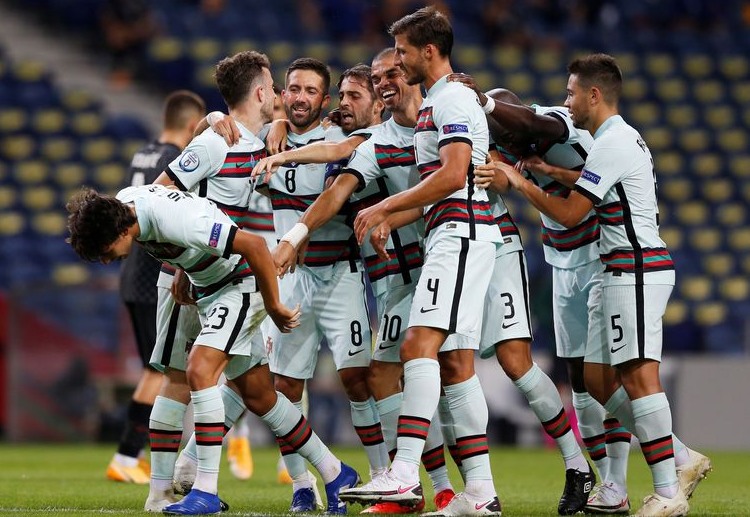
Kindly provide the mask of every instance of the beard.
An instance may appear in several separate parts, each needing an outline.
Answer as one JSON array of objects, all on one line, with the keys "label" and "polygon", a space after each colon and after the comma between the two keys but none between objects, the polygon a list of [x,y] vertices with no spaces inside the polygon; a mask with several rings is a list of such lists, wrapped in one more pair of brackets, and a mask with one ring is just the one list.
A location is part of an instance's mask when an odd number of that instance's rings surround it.
[{"label": "beard", "polygon": [[291,124],[299,128],[304,128],[309,126],[315,121],[320,119],[321,111],[321,107],[314,108],[312,105],[306,115],[304,114],[295,114],[293,110],[293,105],[286,110],[288,118]]}]

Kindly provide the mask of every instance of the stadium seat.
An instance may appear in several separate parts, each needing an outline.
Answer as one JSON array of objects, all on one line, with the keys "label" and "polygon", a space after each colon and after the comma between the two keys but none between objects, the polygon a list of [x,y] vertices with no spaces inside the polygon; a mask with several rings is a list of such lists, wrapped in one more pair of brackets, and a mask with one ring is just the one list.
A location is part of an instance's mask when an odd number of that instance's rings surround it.
[{"label": "stadium seat", "polygon": [[750,74],[750,63],[745,55],[739,54],[731,54],[729,55],[724,55],[719,58],[719,70],[723,76],[731,81],[738,81],[743,79],[747,79]]},{"label": "stadium seat", "polygon": [[694,307],[693,316],[701,326],[712,326],[721,324],[726,320],[728,313],[728,309],[725,303],[714,301],[710,302],[700,303]]},{"label": "stadium seat", "polygon": [[709,107],[707,106],[703,111],[703,118],[708,126],[716,130],[727,129],[733,127],[737,124],[736,110],[727,104],[719,104]]},{"label": "stadium seat", "polygon": [[7,134],[18,132],[26,129],[28,122],[28,111],[22,108],[16,107],[7,107],[0,109],[0,133]]},{"label": "stadium seat", "polygon": [[32,129],[37,133],[41,135],[53,135],[63,133],[67,128],[67,117],[64,109],[56,108],[50,108],[42,109],[35,112],[32,117],[31,124]]},{"label": "stadium seat", "polygon": [[95,137],[83,140],[81,147],[81,155],[84,161],[92,164],[96,164],[108,161],[112,159],[117,148],[114,140],[108,137]]},{"label": "stadium seat", "polygon": [[670,151],[663,151],[654,156],[656,173],[659,178],[667,176],[676,176],[684,173],[684,159],[681,153]]},{"label": "stadium seat", "polygon": [[18,162],[13,169],[13,175],[16,182],[20,185],[38,185],[48,181],[49,177],[49,164],[40,160],[26,160],[28,161]]},{"label": "stadium seat", "polygon": [[3,184],[0,187],[0,211],[4,211],[3,212],[12,208],[16,205],[16,195],[17,193],[16,188]]},{"label": "stadium seat", "polygon": [[66,234],[67,222],[66,217],[59,211],[46,211],[48,212],[39,213],[33,216],[31,222],[32,227],[39,235],[56,236],[62,236]]},{"label": "stadium seat", "polygon": [[631,102],[641,101],[649,97],[651,90],[648,82],[642,77],[637,76],[630,78],[622,84],[622,99]]},{"label": "stadium seat", "polygon": [[[706,178],[715,178],[716,176],[720,175],[723,169],[723,157],[721,154],[708,152],[709,153],[698,153],[694,153],[691,165],[691,169],[695,176]],[[702,137],[693,134],[690,138],[694,138],[697,139]]]},{"label": "stadium seat", "polygon": [[654,92],[662,102],[673,103],[685,101],[688,95],[688,86],[686,81],[681,76],[668,79],[658,80],[654,87]]},{"label": "stadium seat", "polygon": [[707,205],[701,200],[694,200],[679,204],[674,211],[677,221],[686,226],[694,226],[702,224],[707,220],[709,213]]},{"label": "stadium seat", "polygon": [[10,247],[8,243],[9,237],[20,235],[26,228],[26,219],[22,213],[17,211],[4,211],[0,213],[0,236],[2,236],[4,242],[3,247],[8,246]]},{"label": "stadium seat", "polygon": [[85,166],[78,162],[71,162],[69,163],[61,163],[57,165],[51,175],[54,182],[60,187],[66,189],[77,188],[84,184],[86,177],[87,171]]},{"label": "stadium seat", "polygon": [[91,111],[95,111],[99,110],[101,106],[101,102],[94,97],[89,91],[80,89],[71,89],[62,93],[61,98],[61,105],[70,112]]},{"label": "stadium seat", "polygon": [[653,102],[641,102],[632,107],[629,111],[629,118],[631,119],[634,126],[640,129],[653,125],[661,120],[662,116],[660,104]]},{"label": "stadium seat", "polygon": [[86,111],[74,114],[71,119],[71,128],[75,134],[81,137],[86,137],[95,136],[101,134],[104,128],[105,121],[103,116],[97,112],[93,111]]},{"label": "stadium seat", "polygon": [[693,127],[682,130],[678,136],[678,144],[683,151],[690,153],[698,153],[710,150],[712,143],[712,134],[707,130],[701,127]]},{"label": "stadium seat", "polygon": [[714,253],[702,256],[702,261],[703,267],[707,274],[708,274],[715,278],[720,278],[728,276],[735,273],[736,269],[736,260],[733,254],[726,252],[721,252],[719,253]]},{"label": "stadium seat", "polygon": [[217,39],[208,37],[201,37],[193,40],[187,43],[188,54],[193,61],[210,62],[216,62],[225,55],[223,42]]},{"label": "stadium seat", "polygon": [[688,305],[683,301],[679,299],[671,299],[668,304],[663,317],[663,324],[666,326],[670,326],[679,324],[685,321],[688,315],[689,311]]},{"label": "stadium seat", "polygon": [[137,151],[146,144],[148,140],[135,139],[128,139],[119,142],[120,151],[119,155],[123,162],[129,164]]},{"label": "stadium seat", "polygon": [[50,210],[57,206],[58,196],[56,191],[50,187],[42,185],[26,187],[21,193],[21,203],[27,210],[33,213]]},{"label": "stadium seat", "polygon": [[700,79],[704,79],[711,76],[714,71],[714,65],[715,59],[711,56],[705,53],[691,53],[682,57],[681,64],[681,70],[685,76],[693,80]]},{"label": "stadium seat", "polygon": [[[359,63],[369,64],[371,62],[372,54],[369,48],[365,44],[350,43],[339,49],[339,55],[342,65],[349,67],[353,66]],[[285,59],[284,62],[289,62],[291,59]]]},{"label": "stadium seat", "polygon": [[747,105],[750,101],[750,81],[744,80],[736,83],[731,86],[731,92],[733,100],[737,103],[741,105]]},{"label": "stadium seat", "polygon": [[746,128],[731,128],[719,132],[716,138],[716,141],[720,149],[727,153],[739,153],[747,150],[748,144],[748,138]]},{"label": "stadium seat", "polygon": [[509,72],[516,71],[522,68],[525,63],[525,54],[520,48],[512,46],[504,45],[502,46],[498,45],[493,48],[491,59],[493,64],[498,71],[503,72]]},{"label": "stadium seat", "polygon": [[735,193],[735,185],[730,179],[718,177],[720,178],[712,178],[703,180],[700,190],[709,203],[724,203],[731,199]]},{"label": "stadium seat", "polygon": [[745,204],[740,202],[733,202],[729,203],[724,203],[714,208],[714,220],[725,227],[735,227],[744,225],[748,225],[748,221],[747,208]]},{"label": "stadium seat", "polygon": [[567,83],[567,75],[562,73],[558,74],[553,73],[545,76],[542,80],[542,85],[540,91],[546,98],[554,100],[550,104],[562,106],[564,102]]},{"label": "stadium seat", "polygon": [[672,104],[665,107],[665,118],[670,125],[675,128],[681,128],[695,125],[698,119],[697,109],[693,104],[683,103],[679,103],[675,104]]},{"label": "stadium seat", "polygon": [[681,297],[691,302],[702,302],[711,299],[713,295],[713,282],[709,277],[703,276],[691,276],[682,278],[680,282],[677,283],[677,287]]},{"label": "stadium seat", "polygon": [[661,126],[647,128],[640,132],[652,153],[655,152],[672,149],[673,148],[674,134],[674,129]]},{"label": "stadium seat", "polygon": [[[262,48],[257,41],[249,39],[241,38],[243,39],[235,39],[231,41],[226,43],[227,49],[227,55],[231,56],[242,51],[255,50]],[[302,54],[305,55],[310,55],[308,54]]]},{"label": "stadium seat", "polygon": [[110,162],[98,166],[94,169],[93,178],[100,189],[108,192],[115,191],[122,187],[125,183],[126,171],[125,167],[121,163],[115,162]]},{"label": "stadium seat", "polygon": [[684,234],[681,228],[674,226],[661,226],[659,231],[662,239],[670,251],[675,251],[682,248],[684,240]]},{"label": "stadium seat", "polygon": [[672,76],[676,70],[676,61],[672,54],[664,53],[658,53],[650,53],[645,56],[644,68],[647,73],[652,77],[660,79],[666,78]]},{"label": "stadium seat", "polygon": [[740,179],[750,179],[750,155],[746,154],[739,154],[729,158],[729,169],[733,176]]},{"label": "stadium seat", "polygon": [[326,63],[330,62],[335,51],[334,50],[331,45],[326,42],[320,41],[316,41],[304,45],[301,50],[301,55],[314,58]]},{"label": "stadium seat", "polygon": [[708,226],[704,227],[694,228],[689,232],[688,239],[692,249],[704,253],[713,253],[720,249],[724,244],[723,234],[720,230],[712,226]]},{"label": "stadium seat", "polygon": [[4,158],[10,161],[17,161],[30,159],[35,155],[37,148],[36,141],[31,136],[24,134],[17,134],[15,135],[10,135],[0,138],[0,157]]},{"label": "stadium seat", "polygon": [[565,71],[565,60],[561,53],[552,49],[541,49],[532,51],[528,61],[532,70],[538,74],[544,74],[557,73]]},{"label": "stadium seat", "polygon": [[[297,56],[297,50],[295,45],[288,41],[277,41],[271,43],[268,47],[266,52],[271,62],[275,64],[275,66],[279,66],[283,63],[288,63]],[[352,54],[354,54],[353,50]],[[360,50],[361,52],[361,45]]]},{"label": "stadium seat", "polygon": [[726,93],[724,83],[716,80],[708,80],[704,81],[697,81],[693,86],[693,99],[702,104],[711,104],[723,101],[726,97]]},{"label": "stadium seat", "polygon": [[729,231],[728,237],[727,241],[731,249],[735,251],[746,253],[750,252],[750,228],[740,227]]},{"label": "stadium seat", "polygon": [[42,139],[40,146],[40,156],[51,162],[58,162],[74,160],[78,158],[78,142],[72,138],[61,136],[53,136]]},{"label": "stadium seat", "polygon": [[522,99],[526,99],[533,98],[536,84],[536,78],[530,73],[522,71],[518,71],[506,76],[504,83],[505,87],[512,91]]},{"label": "stadium seat", "polygon": [[640,57],[636,53],[625,51],[616,51],[611,54],[616,60],[624,75],[628,77],[635,77],[641,73],[640,66]]},{"label": "stadium seat", "polygon": [[91,276],[88,269],[83,264],[69,263],[64,264],[59,264],[54,266],[51,275],[52,279],[57,286],[64,286],[79,285],[88,281]]},{"label": "stadium seat", "polygon": [[734,276],[736,277],[727,278],[721,281],[719,285],[718,292],[724,300],[732,302],[738,302],[747,301],[750,297],[750,282],[743,276]]},{"label": "stadium seat", "polygon": [[674,177],[663,178],[663,179],[659,181],[659,198],[674,203],[681,203],[693,198],[694,194],[694,182],[685,177],[674,176]]},{"label": "stadium seat", "polygon": [[452,54],[455,58],[455,64],[454,68],[458,71],[473,72],[484,66],[486,52],[482,47],[473,45],[461,45],[454,50]]}]

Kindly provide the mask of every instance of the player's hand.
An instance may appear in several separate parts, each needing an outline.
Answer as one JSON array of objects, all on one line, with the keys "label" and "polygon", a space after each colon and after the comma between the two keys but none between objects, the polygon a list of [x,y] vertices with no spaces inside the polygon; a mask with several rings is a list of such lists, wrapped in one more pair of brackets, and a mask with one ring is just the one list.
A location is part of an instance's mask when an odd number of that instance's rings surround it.
[{"label": "player's hand", "polygon": [[385,200],[361,211],[360,210],[354,222],[354,227],[355,235],[359,244],[362,244],[367,233],[371,229],[381,224],[390,214],[385,205]]},{"label": "player's hand", "polygon": [[493,183],[497,170],[493,164],[493,161],[488,163],[479,165],[474,167],[474,183],[477,188],[486,189]]},{"label": "player's hand", "polygon": [[281,152],[287,148],[287,140],[289,128],[288,127],[288,121],[285,119],[278,119],[271,122],[268,134],[266,138],[266,148],[270,154],[274,155]]},{"label": "player's hand", "polygon": [[339,108],[335,108],[329,112],[328,116],[323,119],[321,123],[324,129],[328,129],[332,126],[341,126],[341,114]]},{"label": "player's hand", "polygon": [[230,115],[217,111],[213,111],[207,117],[207,121],[214,132],[223,137],[229,147],[240,142],[240,131],[234,119]]},{"label": "player's hand", "polygon": [[191,294],[191,284],[189,279],[183,270],[178,268],[175,273],[170,291],[176,303],[180,305],[195,305],[196,303]]},{"label": "player's hand", "polygon": [[300,305],[298,303],[294,309],[290,309],[279,302],[275,307],[265,307],[268,314],[282,333],[289,333],[300,324],[299,319],[301,315]]},{"label": "player's hand", "polygon": [[459,82],[471,89],[477,94],[481,107],[487,103],[487,98],[485,94],[479,89],[473,77],[470,75],[463,73],[453,73],[448,75],[447,79],[448,81]]},{"label": "player's hand", "polygon": [[297,251],[297,265],[301,266],[304,265],[307,251],[309,243],[309,236],[301,242]]},{"label": "player's hand", "polygon": [[386,248],[387,243],[391,232],[391,227],[387,220],[376,227],[372,232],[370,236],[370,242],[377,254],[381,259],[388,260],[391,258]]},{"label": "player's hand", "polygon": [[293,246],[287,241],[280,241],[271,253],[273,259],[277,270],[277,274],[281,279],[288,272],[294,272],[297,261],[297,252]]},{"label": "player's hand", "polygon": [[515,167],[522,175],[524,170],[534,173],[545,174],[545,166],[547,165],[539,156],[531,155],[519,160],[515,165]]},{"label": "player's hand", "polygon": [[266,175],[266,182],[269,180],[271,175],[277,170],[279,166],[284,164],[285,162],[283,153],[279,153],[263,158],[256,163],[251,173],[251,177],[255,178],[265,173]]},{"label": "player's hand", "polygon": [[521,188],[522,184],[527,181],[524,177],[515,167],[505,163],[501,162],[493,162],[497,168],[499,172],[504,173],[507,178],[509,183],[513,188],[517,189]]}]

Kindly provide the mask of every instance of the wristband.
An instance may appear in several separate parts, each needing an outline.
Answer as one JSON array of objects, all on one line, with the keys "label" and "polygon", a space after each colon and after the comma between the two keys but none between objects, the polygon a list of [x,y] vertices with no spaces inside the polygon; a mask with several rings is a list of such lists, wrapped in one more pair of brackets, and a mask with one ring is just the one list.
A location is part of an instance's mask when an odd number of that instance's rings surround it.
[{"label": "wristband", "polygon": [[483,111],[487,114],[491,114],[494,110],[495,106],[495,102],[493,98],[487,95],[486,94],[487,101],[482,107]]},{"label": "wristband", "polygon": [[297,250],[301,242],[308,236],[309,230],[307,226],[303,223],[297,222],[294,227],[287,232],[280,240],[288,242],[295,250]]}]

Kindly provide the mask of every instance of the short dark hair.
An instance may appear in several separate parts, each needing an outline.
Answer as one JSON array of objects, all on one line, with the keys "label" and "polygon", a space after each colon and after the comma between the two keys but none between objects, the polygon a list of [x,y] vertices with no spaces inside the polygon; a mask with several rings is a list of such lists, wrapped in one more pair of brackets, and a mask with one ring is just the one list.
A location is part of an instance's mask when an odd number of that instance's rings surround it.
[{"label": "short dark hair", "polygon": [[331,82],[331,76],[329,67],[321,61],[314,58],[304,57],[296,59],[288,66],[285,77],[287,80],[290,73],[296,70],[309,70],[315,72],[323,79],[324,87],[324,95],[329,93]]},{"label": "short dark hair", "polygon": [[233,56],[224,58],[216,65],[215,78],[218,88],[225,102],[230,109],[234,107],[244,100],[250,92],[252,87],[262,76],[262,68],[270,69],[270,61],[265,54],[255,51],[242,51]]},{"label": "short dark hair", "polygon": [[602,93],[605,102],[610,103],[615,103],[619,100],[622,90],[622,73],[616,61],[612,56],[602,53],[598,53],[575,59],[567,66],[568,73],[577,75],[578,79],[582,86],[589,87],[596,86]]},{"label": "short dark hair", "polygon": [[433,6],[428,6],[420,9],[411,14],[405,16],[392,24],[389,29],[389,35],[394,36],[401,34],[406,34],[407,40],[412,46],[423,47],[429,44],[435,45],[442,56],[450,57],[453,44],[453,33],[451,25],[446,15]]},{"label": "short dark hair", "polygon": [[373,64],[375,61],[383,59],[385,56],[389,55],[394,56],[395,54],[395,48],[393,47],[386,47],[375,54],[375,55],[372,59]]},{"label": "short dark hair", "polygon": [[190,122],[192,115],[197,114],[199,117],[205,115],[206,109],[206,105],[200,96],[193,92],[186,90],[177,90],[168,95],[164,104],[164,128],[178,130],[185,129]]},{"label": "short dark hair", "polygon": [[68,214],[68,226],[69,236],[66,240],[81,258],[90,262],[99,262],[106,249],[110,246],[125,232],[138,221],[135,214],[124,204],[114,197],[100,194],[95,190],[84,187],[70,199],[66,206]]},{"label": "short dark hair", "polygon": [[344,71],[341,75],[336,86],[340,89],[344,80],[344,79],[351,78],[357,79],[365,83],[373,99],[377,98],[372,84],[371,67],[363,63],[359,63]]}]

